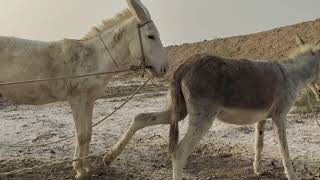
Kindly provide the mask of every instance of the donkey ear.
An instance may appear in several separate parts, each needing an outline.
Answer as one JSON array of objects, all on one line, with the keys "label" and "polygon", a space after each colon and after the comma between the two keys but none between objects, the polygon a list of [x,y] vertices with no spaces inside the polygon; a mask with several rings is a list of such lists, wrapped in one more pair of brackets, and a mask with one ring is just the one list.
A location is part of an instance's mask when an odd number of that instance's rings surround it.
[{"label": "donkey ear", "polygon": [[296,34],[296,44],[297,42],[298,46],[302,46],[306,44],[305,41],[303,41],[301,37],[300,38],[299,34]]},{"label": "donkey ear", "polygon": [[142,24],[146,22],[151,20],[151,16],[150,16],[149,12],[146,7],[142,4],[140,0],[127,0],[127,2],[129,6],[130,11],[135,15],[138,21],[138,23]]}]

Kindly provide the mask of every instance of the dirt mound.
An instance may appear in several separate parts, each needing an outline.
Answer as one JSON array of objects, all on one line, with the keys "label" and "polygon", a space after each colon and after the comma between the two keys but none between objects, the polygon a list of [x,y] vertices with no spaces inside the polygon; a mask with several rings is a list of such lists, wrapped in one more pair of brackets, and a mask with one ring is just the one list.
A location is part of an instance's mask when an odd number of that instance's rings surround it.
[{"label": "dirt mound", "polygon": [[262,59],[267,60],[277,60],[286,58],[297,46],[296,39],[297,33],[307,44],[316,44],[320,42],[320,19],[317,20],[284,27],[254,34],[244,35],[221,39],[216,39],[209,41],[206,40],[201,42],[189,44],[184,44],[176,46],[170,46],[166,48],[171,66],[171,73],[180,64],[193,55],[199,53],[205,53],[213,55],[236,58],[246,58],[256,60]]}]

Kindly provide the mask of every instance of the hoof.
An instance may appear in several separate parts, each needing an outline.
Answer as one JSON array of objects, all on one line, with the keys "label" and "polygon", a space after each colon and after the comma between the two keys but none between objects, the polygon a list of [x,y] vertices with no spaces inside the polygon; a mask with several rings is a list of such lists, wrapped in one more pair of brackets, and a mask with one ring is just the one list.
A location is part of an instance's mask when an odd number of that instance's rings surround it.
[{"label": "hoof", "polygon": [[262,176],[263,172],[261,168],[255,168],[254,170],[255,174],[260,176],[261,174]]},{"label": "hoof", "polygon": [[105,155],[103,159],[103,160],[105,166],[109,166],[114,160],[114,158],[113,157],[109,155]]},{"label": "hoof", "polygon": [[292,177],[288,177],[288,180],[300,180],[302,179],[295,175]]},{"label": "hoof", "polygon": [[254,172],[255,174],[260,176],[261,175],[263,174],[262,167],[261,169],[261,164],[259,165],[258,166],[255,162],[254,167]]},{"label": "hoof", "polygon": [[89,176],[93,175],[93,171],[94,172],[92,167],[90,163],[87,163],[89,164],[85,167],[84,168],[86,175]]},{"label": "hoof", "polygon": [[73,163],[74,169],[75,172],[76,170],[76,174],[75,179],[78,180],[90,180],[90,178],[93,174],[93,171],[91,166],[89,162],[86,166],[83,166],[83,162],[79,163],[80,162],[75,162]]},{"label": "hoof", "polygon": [[91,175],[87,174],[77,174],[75,177],[76,180],[90,180]]}]

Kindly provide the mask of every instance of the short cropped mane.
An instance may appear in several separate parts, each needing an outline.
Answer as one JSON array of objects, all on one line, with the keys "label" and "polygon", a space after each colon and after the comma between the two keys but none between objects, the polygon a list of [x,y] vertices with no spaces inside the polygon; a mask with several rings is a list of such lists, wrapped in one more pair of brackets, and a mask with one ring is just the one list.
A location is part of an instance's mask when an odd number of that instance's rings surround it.
[{"label": "short cropped mane", "polygon": [[132,13],[129,9],[124,9],[124,10],[117,14],[113,17],[109,19],[103,20],[101,25],[95,26],[80,40],[88,40],[97,37],[99,33],[100,31],[100,33],[105,31],[116,25],[117,25],[130,18],[134,15]]},{"label": "short cropped mane", "polygon": [[295,59],[299,57],[303,56],[309,53],[319,51],[320,49],[320,47],[316,46],[306,45],[304,45],[300,47],[293,51],[294,52],[290,54],[289,57],[291,59]]}]

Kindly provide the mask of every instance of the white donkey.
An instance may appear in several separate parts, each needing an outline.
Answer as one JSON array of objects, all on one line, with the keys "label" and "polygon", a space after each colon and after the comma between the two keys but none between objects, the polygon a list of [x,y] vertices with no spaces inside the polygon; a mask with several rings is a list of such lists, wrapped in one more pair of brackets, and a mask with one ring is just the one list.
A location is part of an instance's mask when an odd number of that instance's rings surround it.
[{"label": "white donkey", "polygon": [[[110,163],[119,155],[136,131],[147,126],[163,124],[171,124],[170,133],[170,146],[169,148],[172,159],[173,167],[173,179],[178,180],[182,179],[182,171],[188,157],[195,148],[201,139],[208,131],[216,118],[224,122],[232,124],[241,125],[256,124],[255,143],[255,151],[254,170],[256,174],[261,174],[261,156],[263,145],[264,126],[267,118],[271,118],[275,125],[279,142],[285,172],[289,180],[295,180],[299,179],[295,174],[290,160],[286,134],[286,117],[289,110],[296,100],[297,96],[306,85],[320,80],[320,48],[305,46],[298,50],[296,54],[289,59],[280,63],[275,61],[261,62],[245,60],[235,60],[212,56],[202,55],[195,56],[178,68],[174,75],[169,91],[169,106],[167,110],[160,112],[139,114],[134,120],[127,132],[117,143],[112,149],[111,153],[105,156],[105,163]],[[185,136],[178,145],[178,122],[186,117],[189,113],[189,127]]]},{"label": "white donkey", "polygon": [[[104,21],[102,25],[96,27],[81,40],[64,40],[56,42],[44,42],[34,41],[9,37],[0,37],[0,82],[19,81],[34,79],[78,75],[128,69],[132,65],[136,65],[140,63],[137,59],[142,60],[147,68],[151,71],[153,75],[158,76],[164,75],[168,67],[167,58],[155,24],[154,24],[148,11],[142,3],[138,0],[126,0],[130,8],[123,11],[111,19]],[[88,155],[92,132],[92,115],[95,100],[104,96],[105,89],[107,84],[111,78],[111,75],[100,75],[102,76],[89,77],[77,79],[69,79],[46,82],[18,85],[0,87],[0,93],[5,97],[14,101],[19,104],[32,104],[36,105],[60,101],[68,101],[72,110],[76,129],[74,158],[84,157]],[[90,175],[90,162],[87,160],[82,160],[73,163],[77,179],[87,179]],[[107,53],[107,47],[110,53]]]}]

